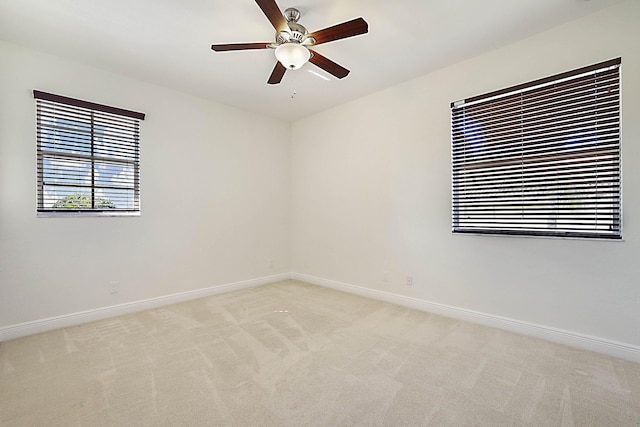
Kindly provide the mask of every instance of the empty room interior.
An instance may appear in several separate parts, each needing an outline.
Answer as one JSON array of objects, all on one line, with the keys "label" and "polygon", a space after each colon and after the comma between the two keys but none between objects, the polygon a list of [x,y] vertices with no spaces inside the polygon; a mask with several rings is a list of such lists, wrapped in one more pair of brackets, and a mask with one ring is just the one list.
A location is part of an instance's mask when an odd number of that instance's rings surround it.
[{"label": "empty room interior", "polygon": [[485,425],[640,426],[640,163],[640,2],[636,0],[339,1],[221,0],[75,2],[71,0],[0,0],[0,426],[81,425],[291,425]]}]

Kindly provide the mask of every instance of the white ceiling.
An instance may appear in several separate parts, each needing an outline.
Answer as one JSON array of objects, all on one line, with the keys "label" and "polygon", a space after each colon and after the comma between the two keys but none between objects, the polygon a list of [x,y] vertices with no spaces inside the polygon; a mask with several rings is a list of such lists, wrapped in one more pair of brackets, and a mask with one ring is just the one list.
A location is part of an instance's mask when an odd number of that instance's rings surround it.
[{"label": "white ceiling", "polygon": [[[273,41],[274,30],[255,2],[249,0],[0,0],[0,38],[108,70],[271,116],[294,120],[351,100],[533,34],[622,1],[616,0],[276,0],[281,8],[296,7],[303,13],[300,21],[310,32],[361,16],[370,24],[368,34],[321,45],[314,49],[352,71],[345,79],[337,80],[309,63],[299,70],[287,72],[280,85],[271,86],[266,83],[276,61],[272,49],[215,53],[209,48],[212,43]],[[328,82],[312,74],[309,69],[331,78]]]}]

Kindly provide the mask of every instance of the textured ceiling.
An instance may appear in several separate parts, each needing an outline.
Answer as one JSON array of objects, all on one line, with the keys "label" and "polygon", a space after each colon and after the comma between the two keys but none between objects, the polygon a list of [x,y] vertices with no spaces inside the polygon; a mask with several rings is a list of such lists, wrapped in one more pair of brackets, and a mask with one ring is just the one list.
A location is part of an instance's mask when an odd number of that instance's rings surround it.
[{"label": "textured ceiling", "polygon": [[[362,16],[369,24],[369,34],[321,45],[315,50],[352,71],[346,79],[338,80],[309,63],[299,70],[287,72],[281,85],[272,86],[265,84],[275,63],[273,50],[214,53],[209,46],[214,43],[273,41],[274,31],[254,0],[0,0],[0,39],[20,44],[118,73],[187,92],[241,108],[289,120],[297,119],[413,78],[458,61],[514,41],[622,1],[615,0],[400,0],[393,2],[386,0],[277,0],[280,8],[296,7],[303,13],[300,21],[310,32]],[[327,81],[310,72],[330,77]]]}]

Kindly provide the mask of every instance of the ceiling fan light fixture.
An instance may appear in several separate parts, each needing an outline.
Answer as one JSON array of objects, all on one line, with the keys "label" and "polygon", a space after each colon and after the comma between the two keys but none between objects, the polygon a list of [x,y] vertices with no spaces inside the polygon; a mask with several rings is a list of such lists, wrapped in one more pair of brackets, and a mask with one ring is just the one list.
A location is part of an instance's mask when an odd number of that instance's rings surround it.
[{"label": "ceiling fan light fixture", "polygon": [[292,42],[282,44],[276,48],[275,55],[279,62],[286,68],[290,70],[295,70],[300,68],[309,60],[311,55],[309,50],[303,45],[293,42]]}]

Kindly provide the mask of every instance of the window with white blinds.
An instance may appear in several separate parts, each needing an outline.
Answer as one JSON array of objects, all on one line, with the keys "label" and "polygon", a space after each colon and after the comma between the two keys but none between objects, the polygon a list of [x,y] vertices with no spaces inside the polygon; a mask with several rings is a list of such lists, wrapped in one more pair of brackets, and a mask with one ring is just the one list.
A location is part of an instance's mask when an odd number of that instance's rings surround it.
[{"label": "window with white blinds", "polygon": [[452,128],[452,220],[454,233],[471,233],[621,239],[620,100],[620,72],[621,58],[612,60],[451,104]]},{"label": "window with white blinds", "polygon": [[115,215],[138,215],[140,210],[139,165],[139,125],[145,114],[33,90],[36,102],[37,136],[37,213],[44,215],[51,213],[93,213]]}]

